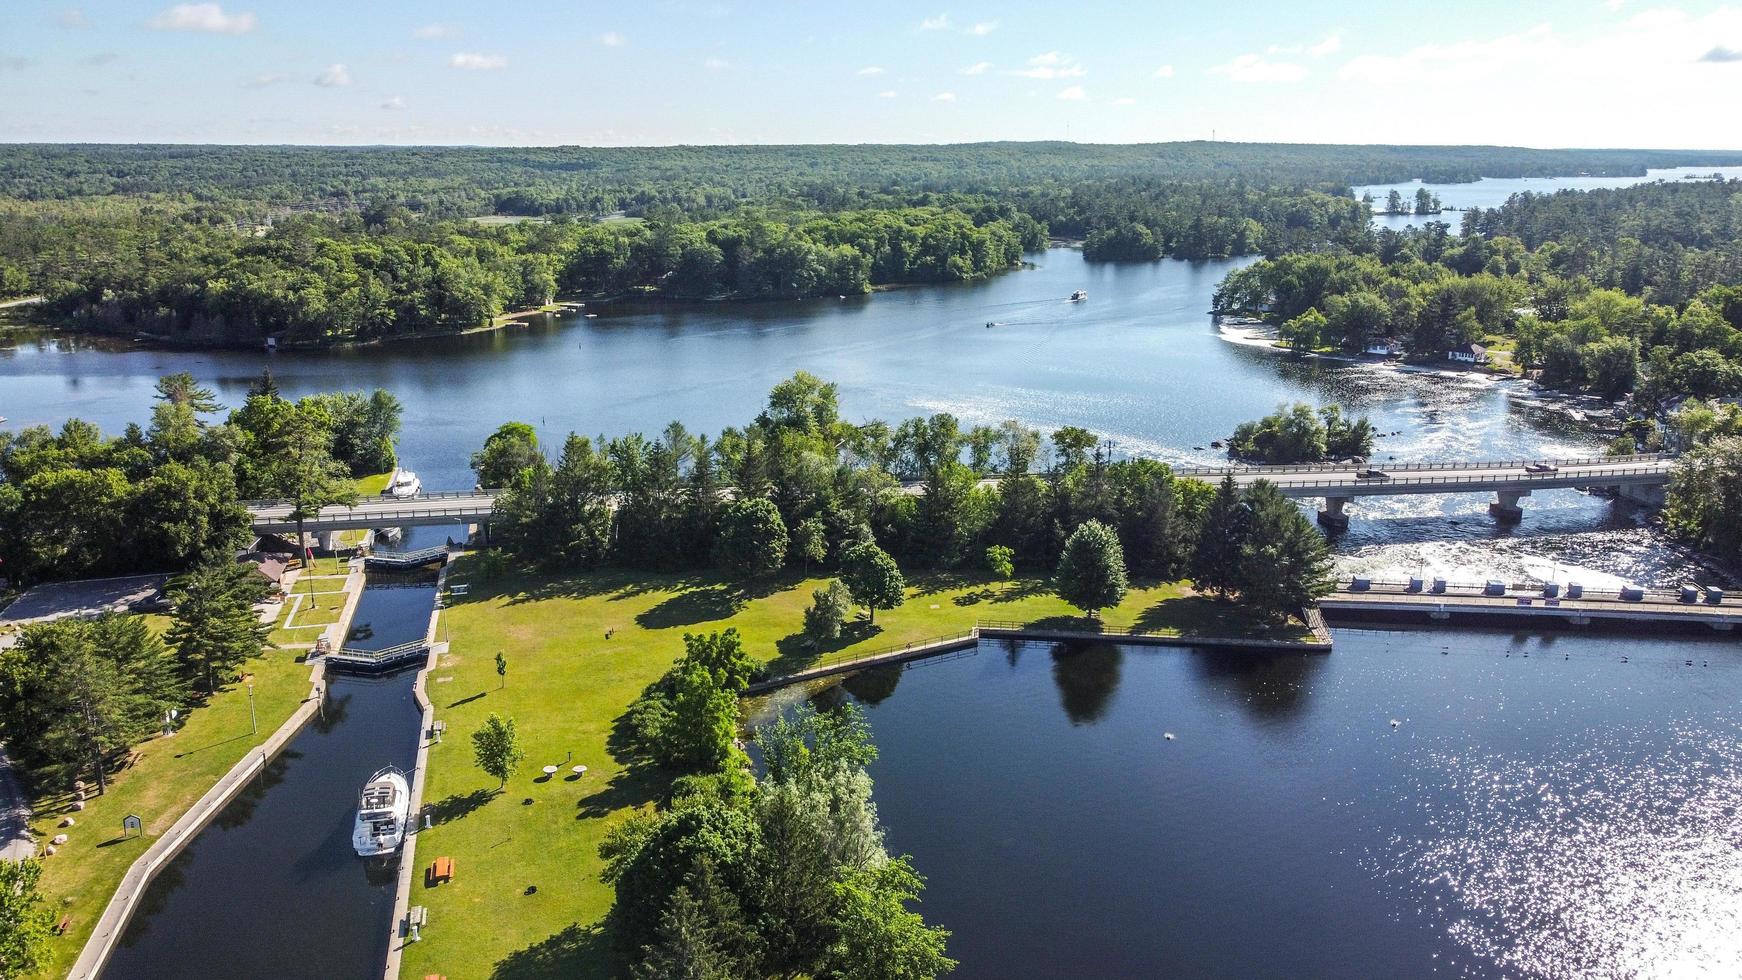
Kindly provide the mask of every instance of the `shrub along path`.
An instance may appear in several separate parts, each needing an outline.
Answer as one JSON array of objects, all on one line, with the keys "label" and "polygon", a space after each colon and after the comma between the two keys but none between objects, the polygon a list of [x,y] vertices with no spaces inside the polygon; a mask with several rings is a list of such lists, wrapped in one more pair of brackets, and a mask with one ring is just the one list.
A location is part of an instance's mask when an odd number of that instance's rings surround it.
[{"label": "shrub along path", "polygon": [[[448,725],[444,742],[431,748],[424,803],[434,807],[435,826],[418,839],[417,858],[425,867],[441,855],[455,858],[455,878],[430,889],[417,874],[410,904],[429,907],[429,925],[406,951],[401,974],[508,978],[621,976],[602,923],[614,896],[601,879],[597,846],[608,828],[636,808],[652,807],[666,792],[670,777],[653,768],[632,766],[614,730],[632,701],[683,653],[682,634],[737,627],[751,655],[791,668],[814,656],[796,637],[811,593],[826,581],[781,577],[750,587],[712,577],[649,576],[607,572],[573,577],[511,575],[490,583],[476,580],[469,556],[450,573],[450,584],[469,582],[469,591],[443,612],[437,638],[451,641],[426,683],[437,717]],[[905,606],[878,613],[876,633],[860,630],[829,650],[887,647],[967,629],[979,618],[1031,622],[1074,615],[1040,580],[995,582],[973,575],[923,577],[911,582]],[[1305,628],[1254,631],[1243,611],[1189,595],[1182,585],[1135,586],[1121,607],[1106,612],[1108,626],[1229,636],[1301,637]],[[514,719],[528,755],[503,792],[474,765],[469,736],[491,712]],[[507,658],[506,684],[495,673],[498,650]],[[540,769],[556,765],[559,775],[546,781]],[[576,763],[590,767],[585,777],[570,776]]]}]

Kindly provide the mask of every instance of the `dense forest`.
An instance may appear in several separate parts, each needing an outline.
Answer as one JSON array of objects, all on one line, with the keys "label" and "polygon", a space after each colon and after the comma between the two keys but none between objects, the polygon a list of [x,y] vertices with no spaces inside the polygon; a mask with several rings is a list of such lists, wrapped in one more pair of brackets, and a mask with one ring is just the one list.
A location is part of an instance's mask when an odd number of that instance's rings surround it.
[{"label": "dense forest", "polygon": [[387,200],[436,216],[566,213],[592,216],[668,203],[689,214],[777,196],[803,197],[828,210],[851,208],[857,192],[983,192],[1128,178],[1174,181],[1236,181],[1342,189],[1351,185],[1403,181],[1456,182],[1484,176],[1640,175],[1649,167],[1742,164],[1742,153],[1717,151],[1545,150],[1506,147],[1273,144],[1192,141],[1160,144],[1104,145],[1044,142],[913,145],[586,147],[336,147],[22,144],[0,147],[0,197],[39,201],[112,196],[159,196],[198,202],[239,201],[284,204],[341,200],[365,203]]},{"label": "dense forest", "polygon": [[1457,233],[1439,221],[1402,233],[1382,228],[1364,249],[1289,254],[1262,261],[1230,275],[1217,290],[1216,305],[1224,311],[1258,314],[1279,325],[1284,342],[1301,349],[1363,350],[1371,344],[1393,340],[1417,360],[1442,360],[1451,348],[1481,340],[1509,346],[1516,365],[1538,371],[1544,384],[1617,398],[1634,392],[1653,406],[1687,397],[1710,398],[1742,393],[1742,238],[1742,182],[1652,183],[1618,190],[1516,196],[1501,208],[1467,210]]},{"label": "dense forest", "polygon": [[[53,322],[197,345],[257,345],[266,337],[316,347],[478,327],[504,312],[547,303],[557,294],[755,300],[861,294],[878,285],[977,279],[1009,268],[1051,236],[1080,239],[1091,262],[1326,252],[1368,254],[1390,248],[1369,231],[1366,205],[1348,196],[1351,183],[1422,177],[1435,180],[1589,172],[1635,174],[1652,165],[1723,164],[1742,155],[1648,151],[1542,151],[1487,147],[1413,147],[1195,143],[1118,146],[998,143],[945,146],[702,147],[584,149],[222,147],[18,145],[0,148],[0,298],[40,295]],[[1588,225],[1591,215],[1503,210],[1474,216],[1488,227]],[[1634,278],[1627,255],[1600,256],[1585,244],[1581,267],[1602,263],[1622,287]],[[1684,279],[1711,279],[1720,261],[1701,252],[1678,267]],[[547,216],[548,220],[503,227],[460,220],[479,215]],[[1628,220],[1645,227],[1663,210],[1647,202]],[[1659,237],[1654,227],[1641,229],[1646,248]]]}]

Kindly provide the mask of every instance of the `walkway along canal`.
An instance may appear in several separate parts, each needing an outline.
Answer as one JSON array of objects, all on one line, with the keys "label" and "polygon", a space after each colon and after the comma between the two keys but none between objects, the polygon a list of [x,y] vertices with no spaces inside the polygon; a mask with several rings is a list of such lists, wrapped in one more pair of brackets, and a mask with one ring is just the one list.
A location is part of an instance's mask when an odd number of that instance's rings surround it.
[{"label": "walkway along canal", "polygon": [[[410,772],[415,764],[422,714],[413,700],[414,671],[382,677],[361,677],[329,673],[322,709],[288,745],[150,884],[101,974],[104,978],[245,977],[377,977],[386,958],[397,873],[395,865],[368,866],[352,852],[350,839],[359,787],[378,768],[392,764]],[[371,574],[354,616],[347,643],[357,647],[385,648],[425,636],[436,592],[435,578]]]}]

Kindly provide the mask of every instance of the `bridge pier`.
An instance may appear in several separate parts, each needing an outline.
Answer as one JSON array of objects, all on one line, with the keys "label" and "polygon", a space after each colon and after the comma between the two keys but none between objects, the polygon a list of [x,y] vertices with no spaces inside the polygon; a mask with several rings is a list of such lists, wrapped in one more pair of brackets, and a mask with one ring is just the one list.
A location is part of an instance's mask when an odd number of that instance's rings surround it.
[{"label": "bridge pier", "polygon": [[334,552],[338,549],[340,530],[325,530],[317,533],[317,548],[330,553]]},{"label": "bridge pier", "polygon": [[1352,501],[1352,497],[1342,496],[1326,496],[1325,501],[1325,507],[1318,512],[1317,519],[1320,525],[1333,530],[1346,530],[1349,525],[1349,518],[1345,510],[1346,506]]},{"label": "bridge pier", "polygon": [[1517,524],[1523,519],[1523,512],[1519,503],[1520,499],[1530,495],[1530,490],[1496,490],[1496,501],[1490,504],[1489,511],[1496,521],[1502,524]]},{"label": "bridge pier", "polygon": [[1665,504],[1665,487],[1661,484],[1628,484],[1611,488],[1617,498],[1626,500],[1649,507],[1660,508]]}]

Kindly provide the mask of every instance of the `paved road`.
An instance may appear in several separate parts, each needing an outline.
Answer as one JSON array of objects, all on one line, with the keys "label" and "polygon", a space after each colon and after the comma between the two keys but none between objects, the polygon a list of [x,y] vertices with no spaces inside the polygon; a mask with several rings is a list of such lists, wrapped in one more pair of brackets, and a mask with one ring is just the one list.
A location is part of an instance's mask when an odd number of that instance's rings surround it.
[{"label": "paved road", "polygon": [[34,856],[36,850],[34,841],[29,837],[27,822],[30,811],[4,747],[0,745],[0,858],[17,861]]}]

